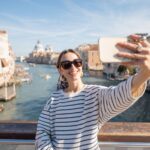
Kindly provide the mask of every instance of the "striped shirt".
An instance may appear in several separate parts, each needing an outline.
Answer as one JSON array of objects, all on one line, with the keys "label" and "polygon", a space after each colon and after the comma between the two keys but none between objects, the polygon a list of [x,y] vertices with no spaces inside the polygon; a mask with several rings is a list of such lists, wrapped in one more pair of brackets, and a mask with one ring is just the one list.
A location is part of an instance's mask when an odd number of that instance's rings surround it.
[{"label": "striped shirt", "polygon": [[132,76],[129,79],[121,83],[116,86],[107,87],[98,85],[87,85],[79,92],[73,95],[69,96],[61,90],[54,92],[49,99],[40,115],[37,128],[36,139],[36,149],[39,150],[100,150],[97,137],[98,132],[102,125],[113,117],[122,112],[131,106],[139,98],[133,98],[131,94],[131,86]]}]

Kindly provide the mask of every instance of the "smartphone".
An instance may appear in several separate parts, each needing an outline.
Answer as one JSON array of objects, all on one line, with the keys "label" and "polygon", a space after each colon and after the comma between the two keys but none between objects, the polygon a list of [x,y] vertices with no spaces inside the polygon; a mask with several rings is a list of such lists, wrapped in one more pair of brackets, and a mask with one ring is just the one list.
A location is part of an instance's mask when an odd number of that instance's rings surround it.
[{"label": "smartphone", "polygon": [[120,47],[116,45],[119,42],[127,42],[128,40],[129,39],[122,37],[124,38],[108,37],[102,37],[104,38],[100,38],[99,43],[99,54],[100,60],[104,63],[113,63],[126,62],[131,61],[130,59],[119,57],[115,55],[120,51],[129,52],[131,52],[130,50],[123,48]]}]

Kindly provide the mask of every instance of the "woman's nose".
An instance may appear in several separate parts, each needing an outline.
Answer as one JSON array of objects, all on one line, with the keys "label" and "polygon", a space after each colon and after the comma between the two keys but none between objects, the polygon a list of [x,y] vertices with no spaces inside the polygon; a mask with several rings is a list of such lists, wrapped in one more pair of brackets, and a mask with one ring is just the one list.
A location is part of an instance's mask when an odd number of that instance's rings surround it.
[{"label": "woman's nose", "polygon": [[73,64],[72,64],[70,69],[76,69],[75,65]]}]

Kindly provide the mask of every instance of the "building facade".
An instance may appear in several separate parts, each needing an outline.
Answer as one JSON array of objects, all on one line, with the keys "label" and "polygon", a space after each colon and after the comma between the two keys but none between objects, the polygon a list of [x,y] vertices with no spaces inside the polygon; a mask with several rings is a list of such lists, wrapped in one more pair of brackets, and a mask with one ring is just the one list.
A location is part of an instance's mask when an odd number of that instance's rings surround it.
[{"label": "building facade", "polygon": [[49,64],[53,65],[56,64],[58,56],[59,56],[59,53],[58,52],[54,52],[50,45],[47,45],[44,49],[44,47],[39,40],[38,42],[37,40],[36,46],[35,44],[33,51],[28,55],[30,56],[26,58],[26,61],[29,63],[45,64]]},{"label": "building facade", "polygon": [[15,68],[15,56],[11,46],[8,40],[8,35],[6,31],[2,30],[0,30],[0,100],[9,100],[16,96],[15,84],[12,80],[14,74]]},{"label": "building facade", "polygon": [[85,44],[78,46],[76,49],[79,53],[83,61],[83,69],[87,71],[88,71],[89,75],[92,76],[101,76],[103,68],[103,66],[101,60],[99,58],[98,44]]}]

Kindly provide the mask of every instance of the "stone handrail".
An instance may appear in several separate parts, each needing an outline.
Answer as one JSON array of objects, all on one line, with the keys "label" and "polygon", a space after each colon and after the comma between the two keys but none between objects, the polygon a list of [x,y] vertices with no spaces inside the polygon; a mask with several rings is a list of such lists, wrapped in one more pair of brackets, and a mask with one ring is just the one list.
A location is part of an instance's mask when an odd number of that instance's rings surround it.
[{"label": "stone handrail", "polygon": [[[107,122],[102,128],[98,134],[98,140],[102,142],[150,142],[150,123],[143,123],[119,122]],[[0,124],[0,139],[14,139],[33,140],[35,139],[35,135],[37,122],[35,121],[1,121]]]}]

